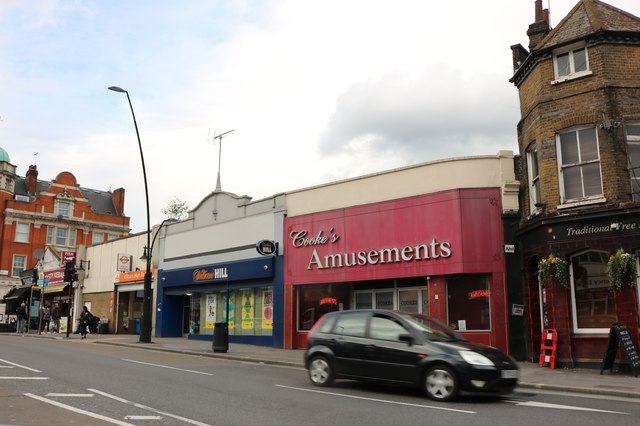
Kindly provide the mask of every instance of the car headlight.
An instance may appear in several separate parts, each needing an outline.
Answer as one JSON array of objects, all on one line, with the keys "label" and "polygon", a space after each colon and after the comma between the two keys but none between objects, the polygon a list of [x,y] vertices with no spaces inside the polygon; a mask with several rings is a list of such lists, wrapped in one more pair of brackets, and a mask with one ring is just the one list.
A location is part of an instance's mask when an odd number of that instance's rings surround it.
[{"label": "car headlight", "polygon": [[483,355],[476,352],[466,350],[468,351],[459,351],[460,356],[468,363],[473,365],[488,366],[494,366],[494,363],[490,359]]}]

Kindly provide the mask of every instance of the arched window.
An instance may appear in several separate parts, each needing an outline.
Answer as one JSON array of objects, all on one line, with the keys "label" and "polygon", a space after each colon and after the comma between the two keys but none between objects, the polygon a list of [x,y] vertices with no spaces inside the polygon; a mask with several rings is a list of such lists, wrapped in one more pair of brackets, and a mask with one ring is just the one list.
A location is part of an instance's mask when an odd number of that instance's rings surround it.
[{"label": "arched window", "polygon": [[607,333],[612,324],[616,322],[616,314],[613,294],[609,289],[609,284],[606,269],[609,253],[602,251],[590,250],[571,257],[571,282],[573,329],[577,333]]}]

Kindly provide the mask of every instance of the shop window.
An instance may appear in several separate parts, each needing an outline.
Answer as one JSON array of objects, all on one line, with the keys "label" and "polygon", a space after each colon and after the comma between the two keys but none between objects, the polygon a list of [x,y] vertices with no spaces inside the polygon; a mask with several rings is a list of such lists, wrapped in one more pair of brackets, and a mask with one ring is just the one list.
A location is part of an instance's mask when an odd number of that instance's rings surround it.
[{"label": "shop window", "polygon": [[447,279],[447,298],[448,322],[451,328],[460,331],[473,331],[490,330],[490,293],[487,276],[462,276],[460,277],[451,277]]},{"label": "shop window", "polygon": [[[208,335],[213,335],[216,322],[228,322],[229,335],[256,336],[273,336],[273,287],[261,287],[229,290],[229,302],[227,306],[227,291],[225,290],[195,295],[196,300],[190,299],[189,312],[185,312],[184,318],[189,324],[189,331],[195,334]],[[185,311],[187,310],[185,301]]]},{"label": "shop window", "polygon": [[375,292],[375,308],[378,309],[394,310],[394,291],[387,291],[383,292]]},{"label": "shop window", "polygon": [[355,294],[355,309],[369,309],[373,308],[373,292],[359,292]]},{"label": "shop window", "polygon": [[572,316],[574,332],[579,333],[607,333],[611,325],[616,322],[616,314],[613,294],[609,289],[609,283],[606,270],[609,254],[603,251],[591,250],[571,257],[571,282],[572,304]]},{"label": "shop window", "polygon": [[602,197],[603,193],[600,166],[599,152],[596,128],[591,127],[573,130],[559,134],[557,140],[559,157],[558,162],[560,181],[560,190],[562,197],[562,203],[578,201],[590,198]]},{"label": "shop window", "polygon": [[26,256],[20,255],[14,255],[13,258],[12,276],[17,277],[19,277],[21,273],[25,270],[26,264]]},{"label": "shop window", "polygon": [[354,309],[392,309],[415,313],[428,314],[428,307],[427,288],[397,288],[399,289],[377,290],[359,290],[354,293]]},{"label": "shop window", "polygon": [[298,293],[298,331],[303,331],[310,330],[314,323],[326,313],[344,309],[348,309],[348,304],[344,304],[348,299],[349,290],[348,286],[316,285],[306,285],[297,287]]},{"label": "shop window", "polygon": [[399,290],[398,295],[398,309],[405,312],[420,313],[420,305],[419,301],[420,297],[420,290],[416,289],[411,289],[409,290]]},{"label": "shop window", "polygon": [[16,223],[16,228],[15,241],[18,242],[28,243],[29,241],[29,231],[30,225],[25,223]]},{"label": "shop window", "polygon": [[640,201],[640,123],[633,124],[628,124],[625,126],[626,132],[627,152],[628,156],[628,166],[631,183],[631,193],[634,201]]}]

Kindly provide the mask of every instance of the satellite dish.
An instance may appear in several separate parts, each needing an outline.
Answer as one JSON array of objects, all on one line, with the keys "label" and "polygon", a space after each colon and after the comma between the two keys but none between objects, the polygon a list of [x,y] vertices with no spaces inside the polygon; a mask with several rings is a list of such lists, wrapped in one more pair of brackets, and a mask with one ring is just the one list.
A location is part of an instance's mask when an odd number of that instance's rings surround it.
[{"label": "satellite dish", "polygon": [[40,249],[36,249],[34,252],[34,257],[39,260],[42,260],[44,257],[44,250]]}]

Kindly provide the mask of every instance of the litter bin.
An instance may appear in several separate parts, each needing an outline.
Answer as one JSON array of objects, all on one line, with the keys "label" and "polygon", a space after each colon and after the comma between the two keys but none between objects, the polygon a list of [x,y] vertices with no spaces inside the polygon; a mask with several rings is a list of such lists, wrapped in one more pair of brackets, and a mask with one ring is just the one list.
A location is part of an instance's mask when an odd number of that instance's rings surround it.
[{"label": "litter bin", "polygon": [[129,318],[128,321],[128,325],[127,330],[128,328],[128,334],[136,334],[140,332],[137,329],[137,319],[131,318]]},{"label": "litter bin", "polygon": [[224,322],[216,322],[214,327],[213,344],[213,352],[227,352],[229,347],[228,330],[228,323]]}]

